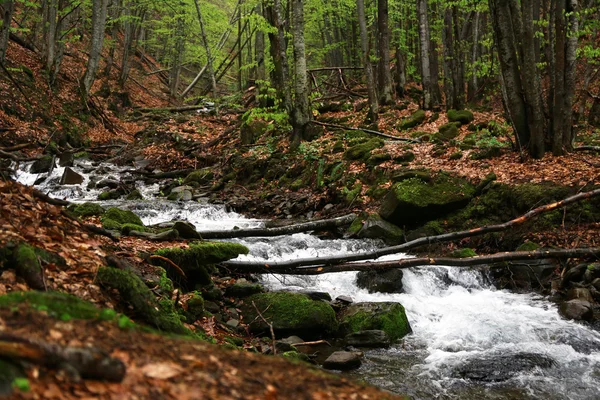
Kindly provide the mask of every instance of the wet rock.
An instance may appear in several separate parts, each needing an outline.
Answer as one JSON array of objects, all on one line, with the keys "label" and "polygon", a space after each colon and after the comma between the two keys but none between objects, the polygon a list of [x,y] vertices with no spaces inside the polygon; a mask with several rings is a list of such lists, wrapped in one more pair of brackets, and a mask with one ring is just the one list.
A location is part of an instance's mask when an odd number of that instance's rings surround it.
[{"label": "wet rock", "polygon": [[255,294],[264,292],[264,288],[259,284],[254,284],[249,282],[244,279],[239,279],[236,283],[226,288],[224,293],[226,297],[244,298]]},{"label": "wet rock", "polygon": [[317,300],[316,301],[320,300],[329,302],[333,300],[332,299],[329,293],[325,292],[316,291],[304,290],[303,290],[298,292],[307,296],[313,300]]},{"label": "wet rock", "polygon": [[361,288],[366,289],[371,293],[377,292],[384,293],[402,293],[403,289],[402,279],[403,277],[403,272],[399,269],[391,269],[393,270],[381,271],[360,271],[357,275],[357,286]]},{"label": "wet rock", "polygon": [[350,305],[344,309],[337,315],[340,322],[340,334],[345,335],[366,330],[383,330],[389,336],[392,341],[399,339],[412,332],[404,308],[400,303],[390,302],[383,302],[379,303],[371,302],[365,302],[361,303],[355,303]]},{"label": "wet rock", "polygon": [[572,288],[567,292],[566,296],[567,300],[583,300],[593,304],[594,301],[592,295],[589,289],[585,288]]},{"label": "wet rock", "polygon": [[100,189],[102,188],[106,188],[115,189],[119,187],[121,183],[117,180],[113,179],[102,179],[96,184],[96,188]]},{"label": "wet rock", "polygon": [[136,189],[132,191],[126,196],[126,200],[142,200],[143,198],[143,197],[140,191]]},{"label": "wet rock", "polygon": [[179,232],[179,236],[185,239],[201,239],[200,234],[196,231],[195,226],[188,222],[182,221],[177,221],[173,224],[173,228]]},{"label": "wet rock", "polygon": [[42,176],[38,178],[37,178],[34,183],[34,186],[39,185],[45,181],[46,181],[47,177]]},{"label": "wet rock", "polygon": [[389,336],[382,330],[366,330],[364,331],[360,331],[350,334],[345,337],[345,341],[347,345],[357,347],[363,347],[376,348],[389,347],[391,343]]},{"label": "wet rock", "polygon": [[600,278],[600,263],[595,263],[588,265],[584,273],[584,278],[585,282],[590,283],[594,281],[595,279]]},{"label": "wet rock", "polygon": [[357,234],[359,238],[382,239],[389,245],[394,245],[403,242],[405,238],[403,230],[397,226],[389,222],[384,220],[377,214],[370,214],[364,222],[362,227]]},{"label": "wet rock", "polygon": [[118,189],[113,189],[111,190],[105,191],[99,194],[98,196],[98,200],[104,201],[109,200],[114,200],[119,199],[122,195],[122,191]]},{"label": "wet rock", "polygon": [[584,277],[588,264],[580,264],[568,270],[564,275],[561,283],[561,287],[563,288],[567,287],[569,283],[581,281]]},{"label": "wet rock", "polygon": [[175,201],[188,201],[192,200],[193,197],[192,190],[191,186],[180,186],[171,190],[171,192],[167,198],[168,200]]},{"label": "wet rock", "polygon": [[567,319],[577,320],[592,321],[593,319],[593,311],[592,304],[586,300],[575,299],[564,302],[560,304],[559,311],[562,316]]},{"label": "wet rock", "polygon": [[529,353],[520,353],[508,355],[495,355],[483,358],[470,360],[459,367],[455,372],[455,376],[465,379],[486,382],[499,382],[507,380],[520,373],[528,371],[537,368],[549,368],[555,365],[555,361],[551,358],[544,355]]},{"label": "wet rock", "polygon": [[204,305],[205,310],[213,314],[221,312],[220,311],[220,306],[215,303],[216,302],[210,301],[206,301],[205,300]]},{"label": "wet rock", "polygon": [[336,351],[327,358],[323,364],[323,367],[327,369],[338,370],[351,370],[360,367],[363,354],[364,353],[360,352]]},{"label": "wet rock", "polygon": [[353,303],[353,299],[351,297],[343,295],[336,297],[334,301],[339,302],[343,304],[348,305]]},{"label": "wet rock", "polygon": [[502,263],[490,266],[494,271],[494,275],[500,277],[504,277],[512,283],[516,288],[527,289],[541,288],[548,285],[553,276],[557,266],[555,261],[551,259],[543,259],[539,260],[529,260],[525,263],[515,262],[509,262],[507,267],[506,263]]},{"label": "wet rock", "polygon": [[83,176],[76,172],[72,169],[70,167],[66,167],[61,178],[60,184],[63,185],[74,185],[83,183]]},{"label": "wet rock", "polygon": [[33,174],[46,173],[53,169],[54,165],[54,158],[51,156],[44,156],[33,163],[30,169],[30,173]]},{"label": "wet rock", "polygon": [[287,338],[286,338],[276,341],[275,346],[278,352],[281,352],[294,351],[295,349],[294,345],[300,343],[304,343],[304,340],[297,336],[291,336]]},{"label": "wet rock", "polygon": [[226,323],[226,325],[232,328],[235,328],[239,326],[239,320],[235,319],[229,319]]},{"label": "wet rock", "polygon": [[74,156],[72,152],[64,152],[60,154],[58,161],[59,166],[64,167],[72,167],[74,164]]},{"label": "wet rock", "polygon": [[147,232],[143,232],[134,230],[129,231],[129,236],[141,237],[149,240],[158,241],[170,241],[178,239],[179,235],[177,231],[173,229],[159,233],[155,234]]},{"label": "wet rock", "polygon": [[596,278],[592,283],[592,285],[596,290],[600,291],[600,278]]}]

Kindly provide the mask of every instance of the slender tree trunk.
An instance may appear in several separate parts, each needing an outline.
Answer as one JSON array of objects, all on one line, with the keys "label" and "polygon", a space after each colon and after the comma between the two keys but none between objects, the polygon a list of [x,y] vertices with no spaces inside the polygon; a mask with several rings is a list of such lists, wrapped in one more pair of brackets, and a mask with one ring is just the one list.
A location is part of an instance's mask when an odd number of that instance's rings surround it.
[{"label": "slender tree trunk", "polygon": [[119,28],[119,25],[117,21],[120,15],[121,11],[121,0],[112,0],[109,15],[110,13],[110,20],[111,28],[110,32],[111,39],[105,68],[103,74],[107,79],[107,86],[108,84],[108,78],[110,77],[110,73],[114,63],[114,57],[117,45]]},{"label": "slender tree trunk", "polygon": [[295,98],[292,113],[292,129],[291,148],[294,149],[298,148],[302,139],[306,139],[306,128],[312,116],[308,96],[309,91],[306,61],[304,30],[304,0],[292,0],[292,29],[294,49],[295,69]]},{"label": "slender tree trunk", "polygon": [[195,7],[197,12],[198,20],[201,30],[201,34],[207,57],[207,63],[210,76],[211,87],[213,92],[213,96],[216,97],[217,95],[217,88],[216,83],[215,72],[213,66],[211,52],[210,48],[205,31],[203,19],[201,11],[198,0],[194,0]]},{"label": "slender tree trunk", "polygon": [[555,66],[554,83],[555,89],[554,94],[552,146],[552,151],[554,155],[561,155],[565,153],[563,141],[563,132],[565,121],[564,119],[566,114],[564,109],[566,92],[565,89],[565,70],[566,72],[565,46],[566,24],[564,12],[565,12],[566,0],[554,0],[555,8],[555,33],[556,37],[554,45],[555,51]]},{"label": "slender tree trunk", "polygon": [[47,71],[51,74],[55,64],[56,52],[57,26],[57,16],[58,0],[46,0],[46,21],[44,25],[46,30],[45,35],[46,42],[45,45],[45,66]]},{"label": "slender tree trunk", "polygon": [[565,51],[565,69],[564,90],[565,94],[564,101],[563,132],[563,147],[568,151],[572,150],[576,132],[575,132],[573,116],[573,106],[576,83],[576,69],[578,37],[579,24],[578,17],[579,6],[577,0],[567,0],[566,5],[566,10],[568,21],[567,41]]},{"label": "slender tree trunk", "polygon": [[[259,106],[264,107],[266,104],[266,97],[267,93],[265,91],[266,76],[265,53],[265,38],[264,31],[258,28],[255,35],[255,64],[257,65],[256,70],[256,94]],[[255,10],[255,14],[262,16],[263,12],[262,5],[258,4]]]},{"label": "slender tree trunk", "polygon": [[128,78],[130,69],[130,61],[129,59],[131,54],[134,37],[135,24],[133,20],[134,15],[132,11],[132,0],[124,0],[123,15],[125,19],[123,23],[124,36],[123,43],[123,53],[121,63],[121,72],[119,78],[119,85],[121,89],[123,89]]},{"label": "slender tree trunk", "polygon": [[396,65],[396,93],[398,97],[403,97],[405,93],[406,79],[406,66],[404,57],[402,53],[400,42],[397,43],[395,55]]},{"label": "slender tree trunk", "polygon": [[430,60],[430,37],[427,7],[427,0],[417,0],[417,8],[419,32],[419,37],[421,65],[421,74],[423,94],[423,109],[428,110],[432,109],[434,106],[434,101],[432,91]]},{"label": "slender tree trunk", "polygon": [[454,95],[455,91],[454,87],[455,81],[454,73],[455,69],[454,67],[455,55],[454,51],[453,28],[452,10],[449,5],[444,11],[444,27],[442,31],[442,36],[444,47],[444,88],[446,100],[446,110],[455,109],[455,99]]},{"label": "slender tree trunk", "polygon": [[108,0],[94,0],[92,7],[92,28],[90,44],[90,50],[86,69],[82,81],[82,90],[84,98],[88,96],[95,78],[98,68],[103,45],[106,25],[107,10]]},{"label": "slender tree trunk", "polygon": [[0,27],[0,63],[4,63],[5,59],[6,52],[8,45],[9,36],[12,17],[13,12],[14,8],[14,0],[5,0],[2,2],[0,2],[0,14],[1,18]]},{"label": "slender tree trunk", "polygon": [[367,119],[372,122],[377,121],[378,115],[378,110],[379,106],[375,87],[375,83],[372,65],[370,58],[370,49],[366,21],[364,0],[357,0],[357,8],[360,33],[363,64],[364,64],[368,92],[369,112]]},{"label": "slender tree trunk", "polygon": [[388,105],[393,103],[393,94],[391,73],[390,66],[390,34],[388,24],[388,0],[378,0],[378,44],[377,48],[379,61],[378,62],[378,81],[379,103],[383,105]]},{"label": "slender tree trunk", "polygon": [[273,3],[268,5],[266,9],[267,19],[276,30],[275,32],[269,32],[268,35],[270,43],[270,50],[274,65],[273,76],[273,85],[276,90],[281,103],[282,108],[288,112],[292,111],[292,102],[288,83],[289,69],[287,55],[287,45],[285,39],[285,34],[282,17],[282,9],[280,0],[273,0]]},{"label": "slender tree trunk", "polygon": [[177,17],[175,32],[173,32],[175,45],[171,53],[171,67],[169,73],[169,92],[171,97],[175,98],[178,94],[178,90],[180,82],[181,69],[182,57],[185,45],[184,38],[185,33],[184,28],[185,23],[184,19],[183,10],[186,3],[180,3],[180,9],[176,10],[179,14]]},{"label": "slender tree trunk", "polygon": [[478,10],[475,15],[474,27],[473,32],[473,39],[471,53],[471,74],[468,85],[468,90],[467,101],[471,102],[475,101],[478,95],[479,88],[478,87],[477,67],[477,63],[479,56],[479,43],[480,21],[480,13]]}]

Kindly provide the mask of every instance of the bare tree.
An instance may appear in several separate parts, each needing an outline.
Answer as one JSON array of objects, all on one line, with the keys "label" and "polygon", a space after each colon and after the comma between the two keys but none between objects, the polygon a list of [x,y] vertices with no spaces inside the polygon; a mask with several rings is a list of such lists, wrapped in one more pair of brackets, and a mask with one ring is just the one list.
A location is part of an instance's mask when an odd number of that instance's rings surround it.
[{"label": "bare tree", "polygon": [[377,21],[378,25],[378,44],[377,48],[378,56],[378,81],[379,103],[383,105],[390,105],[393,101],[393,95],[392,80],[390,66],[390,33],[388,25],[388,0],[378,0],[378,17]]},{"label": "bare tree", "polygon": [[12,15],[14,10],[14,0],[5,0],[0,2],[0,13],[1,17],[0,28],[0,63],[3,63],[5,60],[5,56],[8,44]]},{"label": "bare tree", "polygon": [[432,91],[430,60],[430,34],[427,7],[427,0],[417,0],[417,12],[419,28],[420,55],[421,63],[421,72],[423,95],[423,109],[428,110],[434,108],[434,97]]},{"label": "bare tree", "polygon": [[369,108],[368,119],[373,122],[378,120],[378,110],[379,106],[376,92],[375,83],[372,65],[370,58],[370,49],[366,21],[364,0],[357,0],[357,8],[361,41],[362,56],[367,83]]},{"label": "bare tree", "polygon": [[89,56],[86,69],[82,81],[82,93],[85,98],[89,94],[97,72],[104,40],[107,14],[107,10],[108,0],[93,0],[92,7],[92,27]]},{"label": "bare tree", "polygon": [[291,115],[292,131],[291,148],[294,149],[298,147],[302,139],[306,139],[306,128],[310,120],[312,115],[309,102],[308,93],[309,89],[308,85],[304,31],[304,7],[303,0],[292,0],[292,26],[295,66],[295,97]]}]

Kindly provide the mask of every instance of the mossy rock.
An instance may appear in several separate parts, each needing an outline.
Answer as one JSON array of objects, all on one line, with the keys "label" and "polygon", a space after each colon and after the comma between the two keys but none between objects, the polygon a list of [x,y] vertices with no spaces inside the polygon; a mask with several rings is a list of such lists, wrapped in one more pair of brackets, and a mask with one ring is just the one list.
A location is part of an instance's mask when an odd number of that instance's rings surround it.
[{"label": "mossy rock", "polygon": [[20,362],[16,360],[0,359],[0,397],[7,398],[12,394],[14,389],[17,389],[22,392],[27,392],[30,390],[29,383],[26,372]]},{"label": "mossy rock", "polygon": [[187,334],[191,332],[182,324],[179,314],[176,312],[173,301],[169,299],[157,300],[153,293],[133,271],[106,267],[100,267],[96,276],[96,280],[101,286],[117,290],[123,301],[131,305],[136,313],[139,314],[144,321],[156,328],[163,331],[182,334]]},{"label": "mossy rock", "polygon": [[412,138],[419,139],[426,142],[430,141],[431,139],[432,134],[430,132],[420,131],[415,131],[410,133],[410,137]]},{"label": "mossy rock", "polygon": [[409,163],[415,160],[415,154],[411,151],[407,151],[405,152],[400,154],[394,157],[393,160],[396,163],[402,164],[403,163]]},{"label": "mossy rock", "polygon": [[453,153],[449,156],[450,161],[451,160],[458,160],[462,158],[463,156],[463,155],[462,151],[458,151]]},{"label": "mossy rock", "polygon": [[346,232],[346,236],[349,237],[355,237],[362,228],[365,220],[369,217],[367,213],[361,213],[358,217],[354,219],[354,220],[348,228]]},{"label": "mossy rock", "polygon": [[400,303],[388,302],[374,303],[368,302],[351,304],[341,311],[338,316],[340,323],[340,335],[345,336],[351,333],[368,330],[382,330],[389,336],[391,340],[396,340],[401,338],[412,332],[404,307]]},{"label": "mossy rock", "polygon": [[464,258],[475,257],[478,255],[477,254],[473,249],[469,248],[460,248],[462,249],[457,249],[453,251],[449,254],[450,257],[457,258]]},{"label": "mossy rock", "polygon": [[129,235],[131,231],[144,232],[148,232],[147,228],[141,225],[127,223],[121,225],[121,233],[124,235]]},{"label": "mossy rock", "polygon": [[82,300],[75,296],[66,293],[54,292],[29,291],[27,292],[13,292],[0,297],[0,307],[5,308],[15,307],[21,304],[26,304],[33,309],[46,312],[50,316],[65,320],[76,319],[90,319],[111,320],[115,319],[116,315],[114,311],[106,309],[101,309],[89,302]]},{"label": "mossy rock", "polygon": [[376,166],[384,162],[388,161],[392,159],[392,156],[388,153],[381,153],[377,154],[373,154],[369,157],[367,161],[367,165],[372,166]]},{"label": "mossy rock", "polygon": [[192,293],[192,297],[189,298],[186,304],[187,306],[187,310],[188,322],[192,323],[193,322],[203,317],[206,313],[204,307],[204,300],[200,292],[195,291]]},{"label": "mossy rock", "polygon": [[[212,282],[209,271],[209,266],[234,258],[241,254],[248,254],[248,248],[242,245],[236,243],[222,242],[197,242],[190,244],[188,248],[172,247],[174,248],[165,248],[157,250],[154,254],[167,258],[172,261],[183,270],[191,283],[201,285],[210,285]],[[168,263],[160,260],[153,260],[153,262],[168,269],[170,267]]]},{"label": "mossy rock", "polygon": [[411,116],[405,119],[398,125],[398,129],[401,130],[406,130],[414,127],[421,124],[425,121],[426,117],[425,111],[420,109],[416,111],[411,115]]},{"label": "mossy rock", "polygon": [[490,159],[498,157],[502,155],[502,148],[496,146],[492,146],[492,147],[485,148],[475,152],[470,155],[470,159],[477,160]]},{"label": "mossy rock", "polygon": [[464,179],[443,174],[439,174],[432,182],[426,182],[418,178],[407,179],[393,185],[380,206],[379,213],[384,219],[400,227],[417,225],[431,220],[467,205],[475,192],[475,187]]},{"label": "mossy rock", "polygon": [[226,288],[224,293],[226,297],[242,298],[250,296],[255,294],[262,293],[265,291],[262,285],[256,284],[251,283],[244,280],[241,280]]},{"label": "mossy rock", "polygon": [[392,179],[393,182],[399,182],[410,179],[418,179],[424,182],[428,183],[433,181],[433,177],[429,170],[417,170],[405,169],[407,170],[402,170],[393,176]]},{"label": "mossy rock", "polygon": [[405,237],[402,229],[391,223],[382,219],[378,214],[370,214],[363,224],[357,235],[360,238],[380,239],[384,240],[387,245],[394,245],[404,242]]},{"label": "mossy rock", "polygon": [[96,203],[90,202],[86,202],[81,204],[73,204],[69,205],[67,209],[71,212],[76,216],[81,217],[97,216],[101,216],[105,213],[105,209],[100,205]]},{"label": "mossy rock", "polygon": [[132,191],[126,196],[126,200],[131,200],[129,201],[137,200],[141,200],[143,199],[143,195],[141,193],[138,189],[136,189]]},{"label": "mossy rock", "polygon": [[282,357],[293,361],[299,361],[307,363],[312,363],[312,361],[308,355],[297,351],[286,351],[281,354]]},{"label": "mossy rock", "polygon": [[454,122],[450,122],[439,127],[438,133],[435,134],[434,139],[438,141],[445,142],[449,141],[456,138],[459,134],[459,129],[460,123]]},{"label": "mossy rock", "polygon": [[211,167],[198,170],[194,171],[187,175],[183,182],[184,185],[189,185],[193,184],[200,185],[204,185],[210,183],[214,177],[214,173]]},{"label": "mossy rock", "polygon": [[345,148],[343,141],[339,140],[332,145],[331,152],[334,153],[334,154],[343,152]]},{"label": "mossy rock", "polygon": [[144,226],[144,225],[140,218],[136,214],[131,211],[127,210],[122,210],[118,208],[113,207],[106,210],[106,211],[101,220],[104,228],[110,230],[120,230],[124,224],[130,224],[138,226]]},{"label": "mossy rock", "polygon": [[447,114],[449,123],[450,122],[458,122],[463,125],[466,125],[470,123],[474,120],[474,116],[472,112],[468,110],[448,110]]},{"label": "mossy rock", "polygon": [[347,160],[366,160],[370,155],[371,151],[377,148],[380,148],[384,146],[384,141],[378,138],[373,138],[367,141],[367,142],[355,145],[346,150],[343,157]]},{"label": "mossy rock", "polygon": [[43,277],[43,270],[35,248],[25,243],[20,243],[13,252],[14,266],[19,276],[22,276],[30,287],[37,290],[45,290],[45,285]]},{"label": "mossy rock", "polygon": [[282,337],[293,335],[309,338],[321,337],[337,331],[337,323],[334,310],[329,304],[322,301],[315,301],[302,294],[282,292],[273,293],[262,293],[253,295],[245,299],[241,308],[244,319],[249,325],[251,331],[256,334],[268,332],[269,327],[258,315],[253,303],[266,320],[271,323],[277,336]]},{"label": "mossy rock", "polygon": [[122,192],[117,189],[112,190],[104,191],[98,195],[98,200],[101,201],[115,200],[120,198],[122,196]]}]

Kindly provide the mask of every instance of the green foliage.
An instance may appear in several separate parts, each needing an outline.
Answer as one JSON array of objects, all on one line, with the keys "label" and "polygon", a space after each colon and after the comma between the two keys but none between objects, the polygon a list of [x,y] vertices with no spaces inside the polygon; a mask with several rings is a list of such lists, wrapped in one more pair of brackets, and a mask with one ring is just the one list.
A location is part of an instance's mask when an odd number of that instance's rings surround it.
[{"label": "green foliage", "polygon": [[477,254],[473,249],[469,248],[461,248],[463,249],[459,249],[452,251],[449,255],[450,257],[457,258],[464,258],[475,257],[478,255]]},{"label": "green foliage", "polygon": [[365,160],[369,158],[373,149],[379,148],[384,146],[384,141],[379,138],[373,138],[368,141],[364,143],[353,146],[346,150],[344,154],[344,158],[348,160]]},{"label": "green foliage", "polygon": [[17,389],[22,392],[28,392],[32,389],[31,388],[28,378],[24,377],[18,377],[13,380],[13,381],[11,386],[16,389]]},{"label": "green foliage", "polygon": [[101,219],[103,227],[108,230],[115,230],[120,231],[125,224],[132,225],[139,227],[143,227],[144,225],[140,218],[134,213],[128,210],[123,210],[113,207],[107,210]]},{"label": "green foliage", "polygon": [[80,204],[71,204],[67,209],[77,216],[79,217],[98,216],[102,216],[106,210],[103,207],[96,203],[88,202]]}]

